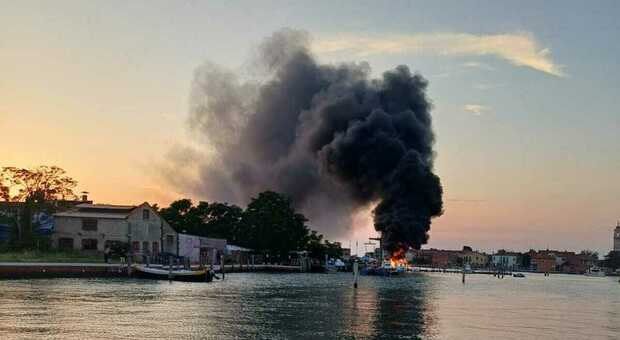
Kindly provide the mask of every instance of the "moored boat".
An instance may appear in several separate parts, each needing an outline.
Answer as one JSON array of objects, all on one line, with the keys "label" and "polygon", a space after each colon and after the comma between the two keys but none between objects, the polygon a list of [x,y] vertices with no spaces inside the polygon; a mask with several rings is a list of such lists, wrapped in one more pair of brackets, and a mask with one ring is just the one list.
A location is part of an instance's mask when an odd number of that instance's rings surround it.
[{"label": "moored boat", "polygon": [[134,265],[133,267],[135,275],[141,278],[159,280],[168,280],[190,282],[210,282],[214,276],[207,270],[203,269],[196,270],[176,269],[170,271],[168,267],[148,267],[144,265]]},{"label": "moored boat", "polygon": [[605,272],[600,268],[596,266],[593,266],[588,269],[584,275],[594,277],[603,277],[605,276]]}]

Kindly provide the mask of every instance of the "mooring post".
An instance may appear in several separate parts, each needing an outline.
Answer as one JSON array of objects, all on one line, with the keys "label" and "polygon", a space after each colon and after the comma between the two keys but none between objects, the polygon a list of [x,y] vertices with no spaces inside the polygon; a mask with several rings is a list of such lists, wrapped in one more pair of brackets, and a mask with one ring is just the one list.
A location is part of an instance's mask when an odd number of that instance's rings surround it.
[{"label": "mooring post", "polygon": [[168,277],[171,282],[173,278],[172,267],[173,269],[173,260],[172,256],[169,256],[169,272]]},{"label": "mooring post", "polygon": [[462,283],[465,284],[465,268],[463,265],[462,274]]},{"label": "mooring post", "polygon": [[359,268],[359,263],[358,265],[357,259],[353,264],[354,283],[353,287],[356,288],[358,287]]},{"label": "mooring post", "polygon": [[132,256],[130,253],[127,258],[127,272],[128,276],[131,276],[132,272]]},{"label": "mooring post", "polygon": [[221,270],[222,276],[222,280],[226,279],[225,278],[225,267],[224,254],[221,254],[220,259]]}]

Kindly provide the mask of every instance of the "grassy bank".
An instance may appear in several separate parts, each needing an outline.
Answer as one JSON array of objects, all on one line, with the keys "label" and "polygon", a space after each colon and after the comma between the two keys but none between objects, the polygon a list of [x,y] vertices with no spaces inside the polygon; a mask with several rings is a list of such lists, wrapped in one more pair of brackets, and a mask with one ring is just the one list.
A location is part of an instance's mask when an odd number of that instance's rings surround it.
[{"label": "grassy bank", "polygon": [[77,252],[42,251],[32,250],[24,250],[22,251],[0,251],[0,262],[62,262],[66,263],[71,262],[89,262],[87,263],[103,262],[103,258],[101,256],[81,254]]}]

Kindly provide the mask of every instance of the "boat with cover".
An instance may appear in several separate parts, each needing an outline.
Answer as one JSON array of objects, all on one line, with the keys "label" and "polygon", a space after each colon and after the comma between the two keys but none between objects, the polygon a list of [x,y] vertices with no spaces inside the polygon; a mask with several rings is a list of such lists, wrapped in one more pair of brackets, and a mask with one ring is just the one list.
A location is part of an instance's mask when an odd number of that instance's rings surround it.
[{"label": "boat with cover", "polygon": [[134,274],[138,277],[147,279],[180,281],[191,282],[210,282],[213,278],[213,274],[209,271],[205,269],[199,269],[195,270],[189,269],[175,269],[174,266],[171,272],[168,267],[162,266],[135,265],[131,267],[134,269]]}]

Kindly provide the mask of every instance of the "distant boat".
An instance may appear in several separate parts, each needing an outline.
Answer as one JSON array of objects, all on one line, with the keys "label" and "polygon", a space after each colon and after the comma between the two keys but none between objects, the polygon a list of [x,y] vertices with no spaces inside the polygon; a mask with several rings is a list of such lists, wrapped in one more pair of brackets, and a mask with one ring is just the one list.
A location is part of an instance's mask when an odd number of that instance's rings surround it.
[{"label": "distant boat", "polygon": [[148,267],[144,265],[134,265],[133,267],[135,275],[141,278],[159,280],[167,280],[191,282],[210,282],[212,279],[212,275],[206,270],[196,270],[178,269],[174,269],[170,272],[168,268],[164,267]]},{"label": "distant boat", "polygon": [[521,273],[513,273],[513,277],[518,278],[525,278],[525,275]]},{"label": "distant boat", "polygon": [[588,269],[584,275],[594,277],[603,277],[605,276],[605,272],[600,268],[596,266],[593,266]]}]

